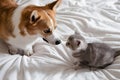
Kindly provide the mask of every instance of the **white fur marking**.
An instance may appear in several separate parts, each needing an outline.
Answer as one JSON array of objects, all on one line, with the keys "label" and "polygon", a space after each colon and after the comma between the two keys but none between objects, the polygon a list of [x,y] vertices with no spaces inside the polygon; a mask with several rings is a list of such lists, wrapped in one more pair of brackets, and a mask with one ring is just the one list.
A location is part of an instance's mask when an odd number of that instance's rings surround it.
[{"label": "white fur marking", "polygon": [[43,12],[48,16],[48,17],[50,21],[51,25],[50,27],[53,31],[54,29],[54,25],[53,21],[49,15],[48,15],[46,11]]},{"label": "white fur marking", "polygon": [[14,28],[14,32],[12,32],[16,35],[19,34],[20,30],[19,31],[18,27],[20,23],[21,18],[21,14],[24,8],[24,7],[21,6],[17,8],[16,9],[13,14],[12,17],[12,21]]}]

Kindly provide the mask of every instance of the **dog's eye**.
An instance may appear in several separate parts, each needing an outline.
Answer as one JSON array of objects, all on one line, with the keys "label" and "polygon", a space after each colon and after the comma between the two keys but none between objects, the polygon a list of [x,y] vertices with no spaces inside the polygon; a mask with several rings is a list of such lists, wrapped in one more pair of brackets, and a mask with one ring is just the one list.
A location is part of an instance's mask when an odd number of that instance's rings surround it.
[{"label": "dog's eye", "polygon": [[45,31],[44,29],[44,33],[50,33],[51,32],[50,29],[46,29]]}]

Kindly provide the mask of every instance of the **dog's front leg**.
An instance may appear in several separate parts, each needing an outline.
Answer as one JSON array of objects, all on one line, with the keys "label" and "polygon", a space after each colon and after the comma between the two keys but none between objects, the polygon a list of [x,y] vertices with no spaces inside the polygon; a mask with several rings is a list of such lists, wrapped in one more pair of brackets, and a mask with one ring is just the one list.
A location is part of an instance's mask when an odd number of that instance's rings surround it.
[{"label": "dog's front leg", "polygon": [[8,45],[8,50],[9,54],[13,55],[16,54],[24,55],[24,50],[22,49],[20,49],[14,46],[10,45]]},{"label": "dog's front leg", "polygon": [[15,54],[19,54],[23,56],[24,55],[31,56],[33,53],[32,45],[31,44],[26,46],[27,47],[23,46],[22,50],[21,48],[17,48],[17,47],[10,44],[7,44],[8,48],[8,50],[9,54],[14,55]]},{"label": "dog's front leg", "polygon": [[31,44],[27,46],[26,46],[25,50],[23,51],[25,51],[25,55],[30,56],[33,54],[33,45]]},{"label": "dog's front leg", "polygon": [[11,45],[10,46],[9,44],[8,49],[9,54],[14,55],[15,54],[19,54],[23,56],[24,55],[31,56],[33,53],[32,47],[30,47],[25,49],[21,49]]}]

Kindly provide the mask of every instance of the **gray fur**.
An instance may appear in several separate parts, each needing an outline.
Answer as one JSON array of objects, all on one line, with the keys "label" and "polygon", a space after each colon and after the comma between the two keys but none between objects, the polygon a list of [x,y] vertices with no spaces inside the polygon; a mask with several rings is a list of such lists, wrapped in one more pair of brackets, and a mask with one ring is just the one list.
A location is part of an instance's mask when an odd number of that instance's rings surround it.
[{"label": "gray fur", "polygon": [[84,38],[84,36],[83,38],[80,34],[76,33],[75,34],[70,36],[67,41],[66,44],[66,46],[70,48],[72,50],[73,50],[72,56],[77,59],[77,62],[75,62],[79,64],[76,64],[78,69],[78,66],[83,66],[81,65],[85,66],[85,64],[88,68],[89,66],[91,70],[101,69],[104,68],[113,63],[115,57],[119,55],[120,55],[120,51],[117,51],[117,52],[109,46],[107,44],[94,42],[92,43],[87,43]]}]

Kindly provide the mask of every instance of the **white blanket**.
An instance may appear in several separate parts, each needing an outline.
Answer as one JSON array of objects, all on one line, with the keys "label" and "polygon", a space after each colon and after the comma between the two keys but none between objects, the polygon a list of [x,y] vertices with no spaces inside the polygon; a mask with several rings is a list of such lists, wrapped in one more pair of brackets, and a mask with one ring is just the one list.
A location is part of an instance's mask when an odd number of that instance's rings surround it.
[{"label": "white blanket", "polygon": [[[92,42],[96,41],[99,42],[103,42],[111,46],[111,47],[120,49],[120,0],[63,0],[61,5],[60,6],[57,10],[56,21],[57,19],[58,26],[56,30],[56,34],[59,36],[62,41],[62,44],[56,46],[47,43],[42,40],[34,46],[35,52],[32,56],[28,57],[28,56],[13,55],[9,55],[7,51],[7,47],[5,46],[4,46],[3,42],[0,42],[0,80],[120,80],[120,56],[116,57],[114,63],[104,69],[95,71],[91,71],[88,69],[82,69],[75,71],[72,67],[73,59],[71,55],[71,51],[65,46],[65,43],[68,37],[69,36],[75,32],[73,31],[77,29],[84,37],[85,37],[88,42]],[[52,1],[53,0],[39,0],[41,5],[45,4]],[[20,5],[21,4],[28,2],[30,0],[19,0],[17,1]],[[33,0],[33,2],[38,2],[35,0]]]}]

